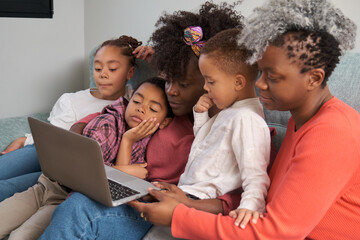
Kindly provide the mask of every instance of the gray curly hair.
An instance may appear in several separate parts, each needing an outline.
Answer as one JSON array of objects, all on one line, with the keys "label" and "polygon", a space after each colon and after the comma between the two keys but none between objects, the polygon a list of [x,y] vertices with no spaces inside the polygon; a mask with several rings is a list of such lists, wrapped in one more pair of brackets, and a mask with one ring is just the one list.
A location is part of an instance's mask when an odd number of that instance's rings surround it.
[{"label": "gray curly hair", "polygon": [[252,64],[262,57],[268,45],[274,41],[280,36],[290,30],[296,29],[300,31],[302,30],[315,32],[320,31],[326,32],[333,36],[338,43],[342,55],[347,50],[351,49],[355,46],[356,29],[356,25],[348,18],[344,16],[340,9],[334,7],[333,4],[325,0],[270,0],[261,7],[255,8],[253,13],[249,18],[245,20],[245,26],[238,38],[238,42],[254,52],[248,59],[248,63]]}]

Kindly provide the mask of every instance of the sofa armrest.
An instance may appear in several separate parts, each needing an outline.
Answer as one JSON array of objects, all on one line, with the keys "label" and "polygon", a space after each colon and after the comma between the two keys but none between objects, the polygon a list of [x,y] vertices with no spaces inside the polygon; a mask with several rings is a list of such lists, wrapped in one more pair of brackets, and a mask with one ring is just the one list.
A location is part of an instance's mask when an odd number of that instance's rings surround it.
[{"label": "sofa armrest", "polygon": [[[29,116],[24,116],[20,117],[13,117],[0,119],[0,151],[2,151],[13,141],[17,138],[22,137],[24,137],[26,133],[31,133],[30,130],[27,118]],[[30,116],[40,120],[47,121],[48,116],[49,118],[49,113],[35,113],[37,114],[28,115]]]}]

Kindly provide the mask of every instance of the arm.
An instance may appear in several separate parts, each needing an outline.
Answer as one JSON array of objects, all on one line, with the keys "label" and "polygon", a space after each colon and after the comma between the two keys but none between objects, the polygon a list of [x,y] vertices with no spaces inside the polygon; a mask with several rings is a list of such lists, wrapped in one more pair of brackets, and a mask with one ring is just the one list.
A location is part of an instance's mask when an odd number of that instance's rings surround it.
[{"label": "arm", "polygon": [[233,129],[232,142],[232,150],[235,155],[240,174],[240,178],[242,182],[242,186],[243,191],[240,204],[239,209],[247,209],[252,211],[263,212],[265,211],[265,199],[267,194],[267,190],[270,184],[270,180],[266,170],[269,163],[270,151],[270,134],[269,129],[263,119],[259,119],[258,116],[250,115],[244,115],[246,116],[241,116],[235,120]]},{"label": "arm", "polygon": [[214,104],[210,98],[209,99],[208,94],[205,94],[201,96],[196,104],[193,109],[194,119],[194,128],[193,126],[194,134],[196,137],[197,133],[202,126],[210,119],[208,111]]},{"label": "arm", "polygon": [[[282,156],[290,146],[281,147],[284,152],[280,152],[275,165],[277,174],[274,178],[270,188],[267,207],[267,213],[255,224],[250,222],[244,230],[234,225],[235,220],[232,218],[200,211],[186,206],[156,190],[149,190],[150,194],[154,195],[160,202],[151,204],[137,203],[135,207],[138,211],[143,212],[148,220],[158,225],[172,225],[172,233],[174,237],[192,239],[304,239],[319,223],[324,217],[333,203],[340,198],[341,194],[345,191],[344,186],[358,174],[359,164],[359,146],[354,146],[354,142],[360,142],[353,137],[344,137],[343,128],[335,129],[321,128],[313,129],[305,133],[301,141],[297,143],[294,156],[290,154]],[[277,164],[286,164],[281,169]],[[333,219],[335,226],[337,219]],[[277,181],[277,177],[282,179]],[[285,144],[287,139],[282,143]]]},{"label": "arm", "polygon": [[[324,140],[324,133],[330,129],[320,129],[308,134],[312,137],[304,137],[295,150],[296,154],[292,159],[288,169],[282,178],[281,182],[275,182],[276,189],[267,206],[267,211],[257,224],[250,223],[245,229],[240,229],[234,225],[234,219],[218,215],[213,215],[188,208],[183,205],[176,207],[172,220],[172,230],[174,236],[184,238],[206,239],[210,237],[214,238],[269,239],[303,239],[318,225],[334,202],[339,199],[339,195],[344,191],[344,187],[354,175],[359,167],[359,162],[354,160],[359,156],[351,142],[357,142],[352,138],[341,137],[342,131],[338,129]],[[339,137],[344,142],[334,141],[335,136]],[[290,162],[286,159],[276,159],[281,161]],[[216,229],[216,231],[209,231],[209,229]]]},{"label": "arm", "polygon": [[158,129],[160,123],[156,123],[155,119],[150,119],[148,120],[142,121],[139,125],[131,129],[130,129],[123,134],[120,144],[120,147],[117,156],[115,164],[115,166],[124,165],[129,165],[131,161],[132,151],[132,145],[136,142],[152,134]]},{"label": "arm", "polygon": [[51,124],[68,130],[76,121],[77,120],[76,116],[71,99],[71,97],[72,93],[65,93],[59,98],[53,107],[50,113],[50,115],[48,119]]},{"label": "arm", "polygon": [[5,154],[7,153],[21,148],[24,147],[25,142],[27,138],[28,137],[21,137],[16,139],[2,152],[1,153],[1,154]]},{"label": "arm", "polygon": [[188,207],[197,209],[199,210],[217,214],[218,213],[223,213],[223,209],[222,200],[217,198],[215,199],[200,199],[196,200],[188,197],[180,188],[173,184],[165,183],[166,182],[159,183],[155,182],[157,183],[152,183],[157,187],[163,189],[165,195],[172,198],[177,200],[178,202],[182,203]]}]

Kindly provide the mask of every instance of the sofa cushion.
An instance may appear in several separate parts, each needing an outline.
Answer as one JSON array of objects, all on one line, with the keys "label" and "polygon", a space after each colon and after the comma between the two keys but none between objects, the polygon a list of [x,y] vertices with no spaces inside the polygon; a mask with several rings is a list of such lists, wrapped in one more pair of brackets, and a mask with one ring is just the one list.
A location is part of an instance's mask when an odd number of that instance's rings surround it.
[{"label": "sofa cushion", "polygon": [[[17,138],[26,136],[23,134],[28,133],[30,133],[30,129],[27,120],[27,116],[22,116],[24,117],[15,117],[0,119],[0,151],[3,151],[11,142]],[[49,116],[49,113],[39,113],[30,115],[28,116],[41,120],[46,121]]]}]

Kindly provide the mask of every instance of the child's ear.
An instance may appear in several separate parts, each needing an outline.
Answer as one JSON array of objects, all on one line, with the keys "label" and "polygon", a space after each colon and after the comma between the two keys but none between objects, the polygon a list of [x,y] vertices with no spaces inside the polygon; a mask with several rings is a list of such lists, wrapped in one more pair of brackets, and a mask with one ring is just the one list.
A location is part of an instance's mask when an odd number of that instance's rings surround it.
[{"label": "child's ear", "polygon": [[235,84],[234,82],[235,90],[237,90],[238,91],[242,89],[246,86],[246,80],[245,76],[241,74],[237,74],[235,77]]},{"label": "child's ear", "polygon": [[127,80],[130,80],[133,76],[135,71],[135,67],[134,66],[130,68],[127,74]]},{"label": "child's ear", "polygon": [[159,128],[160,129],[162,129],[169,125],[172,120],[172,118],[168,117],[166,118],[160,123]]},{"label": "child's ear", "polygon": [[325,74],[324,70],[321,68],[317,68],[312,70],[309,72],[309,80],[308,89],[311,90],[312,90],[317,87],[321,85],[324,80]]}]

